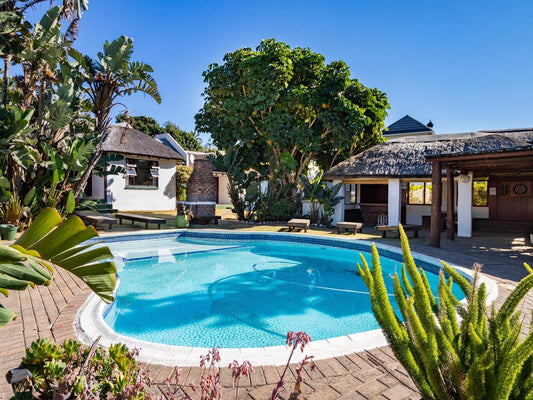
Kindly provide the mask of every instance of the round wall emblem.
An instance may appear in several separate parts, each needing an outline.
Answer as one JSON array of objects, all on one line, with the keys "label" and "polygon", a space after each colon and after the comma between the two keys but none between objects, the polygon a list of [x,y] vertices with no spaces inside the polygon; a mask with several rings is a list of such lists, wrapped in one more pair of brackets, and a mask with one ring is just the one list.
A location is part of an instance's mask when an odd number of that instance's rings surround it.
[{"label": "round wall emblem", "polygon": [[522,183],[518,183],[513,186],[513,193],[518,195],[522,195],[527,193],[528,191],[528,186]]}]

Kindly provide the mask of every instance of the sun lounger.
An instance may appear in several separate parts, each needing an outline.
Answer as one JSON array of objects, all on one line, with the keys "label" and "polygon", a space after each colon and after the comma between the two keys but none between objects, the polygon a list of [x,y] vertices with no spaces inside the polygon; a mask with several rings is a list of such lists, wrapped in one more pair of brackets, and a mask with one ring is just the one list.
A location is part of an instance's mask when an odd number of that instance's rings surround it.
[{"label": "sun lounger", "polygon": [[301,229],[302,229],[306,232],[310,225],[310,220],[308,219],[292,219],[286,224],[288,224],[289,232],[290,232],[296,228]]},{"label": "sun lounger", "polygon": [[96,213],[90,213],[81,211],[74,213],[87,224],[92,225],[96,227],[97,224],[108,224],[110,230],[113,224],[117,224],[118,223],[117,219],[109,215]]},{"label": "sun lounger", "polygon": [[336,226],[338,233],[341,233],[341,230],[346,230],[344,231],[353,230],[354,235],[355,235],[357,231],[362,231],[363,223],[359,222],[351,222],[345,221],[343,222],[337,222]]},{"label": "sun lounger", "polygon": [[121,225],[123,220],[130,220],[134,225],[134,222],[138,222],[145,223],[145,229],[148,229],[148,224],[150,223],[158,225],[158,229],[160,229],[161,225],[166,223],[166,219],[162,218],[151,217],[134,214],[120,213],[115,213],[115,217],[119,219]]},{"label": "sun lounger", "polygon": [[[399,228],[398,226],[394,226],[380,225],[382,226],[377,226],[377,229],[381,232],[382,236],[382,238],[386,238],[386,232],[390,231],[395,232],[396,232],[398,237],[399,237]],[[417,225],[402,225],[403,228],[405,232],[413,231],[413,238],[418,238],[418,232],[421,228],[421,226]]]}]

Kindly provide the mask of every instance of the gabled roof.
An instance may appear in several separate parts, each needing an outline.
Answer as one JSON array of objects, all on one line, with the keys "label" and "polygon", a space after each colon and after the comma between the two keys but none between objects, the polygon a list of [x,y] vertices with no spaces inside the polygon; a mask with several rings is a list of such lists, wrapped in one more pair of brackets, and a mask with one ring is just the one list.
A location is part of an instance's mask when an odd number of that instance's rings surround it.
[{"label": "gabled roof", "polygon": [[127,124],[126,121],[109,127],[107,130],[103,140],[102,148],[104,152],[110,152],[136,156],[144,156],[164,159],[179,160],[183,160],[183,157],[164,144]]},{"label": "gabled roof", "polygon": [[387,131],[383,132],[385,136],[393,135],[406,134],[418,134],[422,133],[433,134],[433,130],[427,126],[416,120],[408,115],[406,115],[400,119],[389,126]]},{"label": "gabled roof", "polygon": [[481,132],[447,135],[432,135],[404,138],[382,143],[371,148],[335,166],[325,173],[324,178],[328,180],[337,179],[348,179],[366,177],[378,178],[411,177],[427,177],[431,175],[431,164],[425,159],[445,155],[449,156],[471,154],[481,154],[493,152],[504,152],[528,149],[533,142],[533,129],[522,129],[524,130],[503,131],[499,133]]}]

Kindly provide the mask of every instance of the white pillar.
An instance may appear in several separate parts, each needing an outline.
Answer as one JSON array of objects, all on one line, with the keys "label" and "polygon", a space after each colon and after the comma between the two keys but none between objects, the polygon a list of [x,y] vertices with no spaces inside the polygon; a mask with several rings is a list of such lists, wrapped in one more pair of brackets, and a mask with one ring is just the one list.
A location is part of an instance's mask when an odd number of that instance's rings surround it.
[{"label": "white pillar", "polygon": [[401,220],[401,183],[400,179],[388,179],[388,225],[393,226],[398,226]]},{"label": "white pillar", "polygon": [[[338,223],[336,222],[340,222],[344,221],[345,206],[345,202],[343,198],[334,208],[335,211],[333,215],[333,220],[332,225],[334,226]],[[341,189],[337,195],[338,196],[344,197],[345,194],[344,189],[342,185]],[[335,185],[343,182],[339,180],[336,180],[327,185],[331,186]]]},{"label": "white pillar", "polygon": [[469,172],[468,175],[461,175],[458,177],[457,200],[457,214],[458,224],[457,237],[472,237],[472,188],[473,172]]}]

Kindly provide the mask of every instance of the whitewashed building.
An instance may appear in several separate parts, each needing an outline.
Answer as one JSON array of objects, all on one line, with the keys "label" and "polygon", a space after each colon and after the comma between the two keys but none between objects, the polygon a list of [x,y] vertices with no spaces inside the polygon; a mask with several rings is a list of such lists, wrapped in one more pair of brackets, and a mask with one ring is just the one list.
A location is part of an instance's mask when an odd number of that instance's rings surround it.
[{"label": "whitewashed building", "polygon": [[176,209],[176,164],[184,162],[184,157],[161,142],[133,128],[126,123],[119,123],[108,128],[102,144],[104,155],[110,153],[119,155],[118,159],[109,162],[107,170],[113,165],[121,167],[121,172],[116,174],[109,174],[103,177],[93,174],[86,188],[87,197],[91,199],[104,200],[115,209],[123,211],[163,211]]}]

